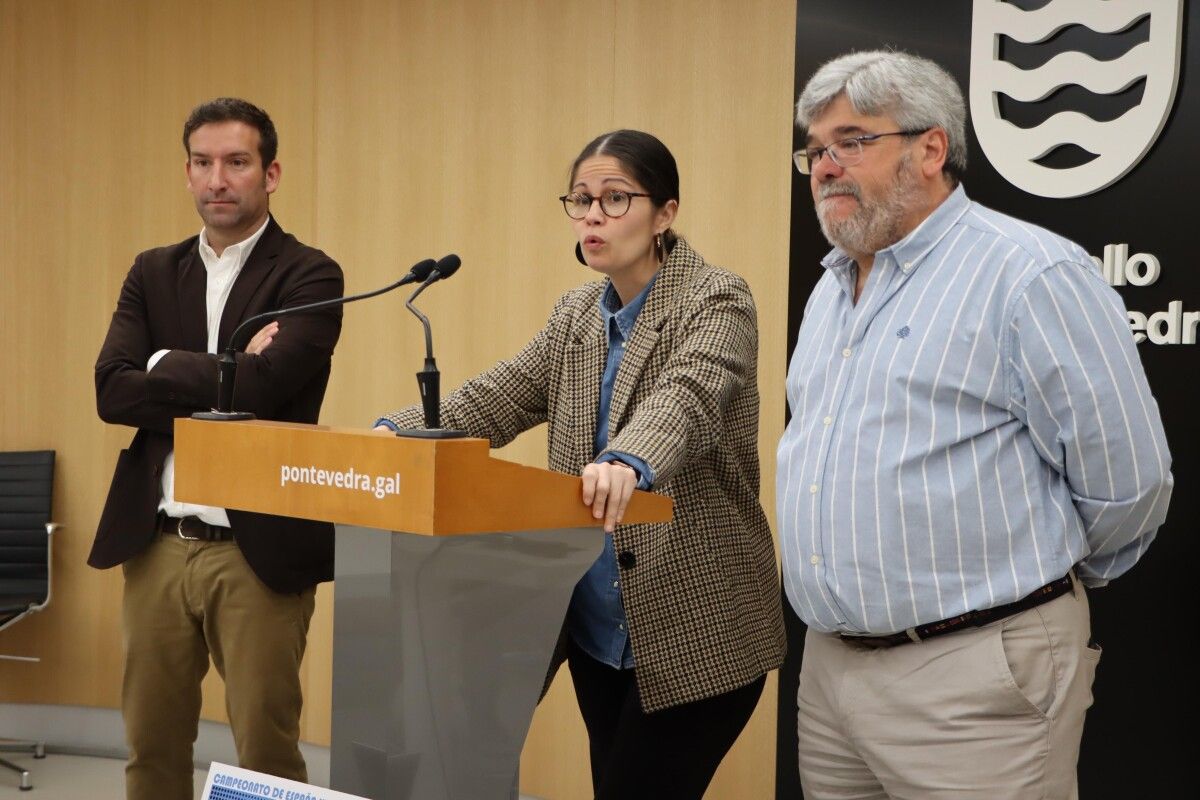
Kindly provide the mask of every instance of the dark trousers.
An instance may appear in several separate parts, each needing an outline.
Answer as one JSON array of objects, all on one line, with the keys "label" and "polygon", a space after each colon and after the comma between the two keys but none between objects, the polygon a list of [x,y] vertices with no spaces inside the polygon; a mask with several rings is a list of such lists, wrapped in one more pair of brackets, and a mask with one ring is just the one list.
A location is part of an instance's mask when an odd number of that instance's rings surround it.
[{"label": "dark trousers", "polygon": [[647,714],[641,707],[633,670],[617,670],[595,660],[569,641],[568,664],[580,708],[589,737],[592,780],[596,800],[635,800],[642,797],[657,800],[700,800],[721,761],[747,723],[756,706],[765,682],[765,675],[747,685],[724,694]]}]

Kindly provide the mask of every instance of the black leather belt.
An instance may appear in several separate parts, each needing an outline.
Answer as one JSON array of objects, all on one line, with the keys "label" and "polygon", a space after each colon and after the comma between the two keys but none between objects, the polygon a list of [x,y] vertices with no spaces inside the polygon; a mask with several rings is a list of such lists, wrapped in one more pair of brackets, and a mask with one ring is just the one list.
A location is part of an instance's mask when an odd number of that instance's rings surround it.
[{"label": "black leather belt", "polygon": [[838,634],[839,638],[848,643],[872,649],[885,648],[920,641],[972,627],[979,627],[1048,602],[1072,590],[1072,576],[1068,574],[1062,578],[1047,584],[1019,600],[1006,604],[979,611],[968,612],[951,618],[910,628],[902,632],[878,636],[860,636],[848,634]]},{"label": "black leather belt", "polygon": [[194,516],[178,518],[169,516],[160,512],[157,516],[157,531],[162,534],[175,535],[187,540],[210,541],[216,542],[227,541],[232,541],[234,537],[230,528],[211,525]]}]

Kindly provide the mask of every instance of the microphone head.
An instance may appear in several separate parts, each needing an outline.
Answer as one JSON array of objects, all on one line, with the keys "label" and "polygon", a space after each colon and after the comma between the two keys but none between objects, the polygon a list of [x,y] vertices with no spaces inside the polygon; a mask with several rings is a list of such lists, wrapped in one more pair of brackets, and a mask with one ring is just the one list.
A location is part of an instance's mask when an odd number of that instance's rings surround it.
[{"label": "microphone head", "polygon": [[422,282],[427,279],[432,271],[438,266],[438,262],[428,258],[416,264],[410,269],[409,274],[414,281],[418,282]]},{"label": "microphone head", "polygon": [[445,279],[450,277],[458,270],[461,265],[461,259],[455,254],[449,254],[437,261],[436,268],[439,280]]}]

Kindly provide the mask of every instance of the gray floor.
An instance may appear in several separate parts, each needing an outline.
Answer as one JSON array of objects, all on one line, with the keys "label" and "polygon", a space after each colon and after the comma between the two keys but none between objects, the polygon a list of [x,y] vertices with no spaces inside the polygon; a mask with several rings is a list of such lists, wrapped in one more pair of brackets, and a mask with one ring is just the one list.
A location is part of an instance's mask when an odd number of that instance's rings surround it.
[{"label": "gray floor", "polygon": [[[30,771],[34,789],[27,791],[20,791],[18,774],[0,767],[0,800],[16,799],[31,800],[124,800],[123,760],[109,758],[48,753],[46,759],[35,759],[30,755],[11,753],[0,753],[0,757],[26,768]],[[200,799],[207,777],[207,771],[196,770],[194,779],[195,797]],[[519,800],[538,800],[523,794]]]},{"label": "gray floor", "polygon": [[[0,799],[18,798],[28,800],[124,800],[123,760],[49,753],[45,759],[34,759],[30,754],[0,754],[5,759],[27,768],[31,773],[34,789],[21,792],[17,774],[0,767]],[[195,771],[195,797],[200,798],[207,775],[207,771]]]}]

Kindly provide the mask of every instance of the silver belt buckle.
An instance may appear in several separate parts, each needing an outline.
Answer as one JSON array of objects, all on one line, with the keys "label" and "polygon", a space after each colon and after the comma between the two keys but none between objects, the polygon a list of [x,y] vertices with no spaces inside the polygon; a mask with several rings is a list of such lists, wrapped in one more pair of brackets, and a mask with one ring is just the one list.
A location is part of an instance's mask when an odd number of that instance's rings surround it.
[{"label": "silver belt buckle", "polygon": [[184,533],[182,529],[182,524],[185,518],[179,518],[177,525],[177,530],[178,536],[182,539],[192,541],[196,541],[200,540],[200,537],[195,537],[189,536]]}]

